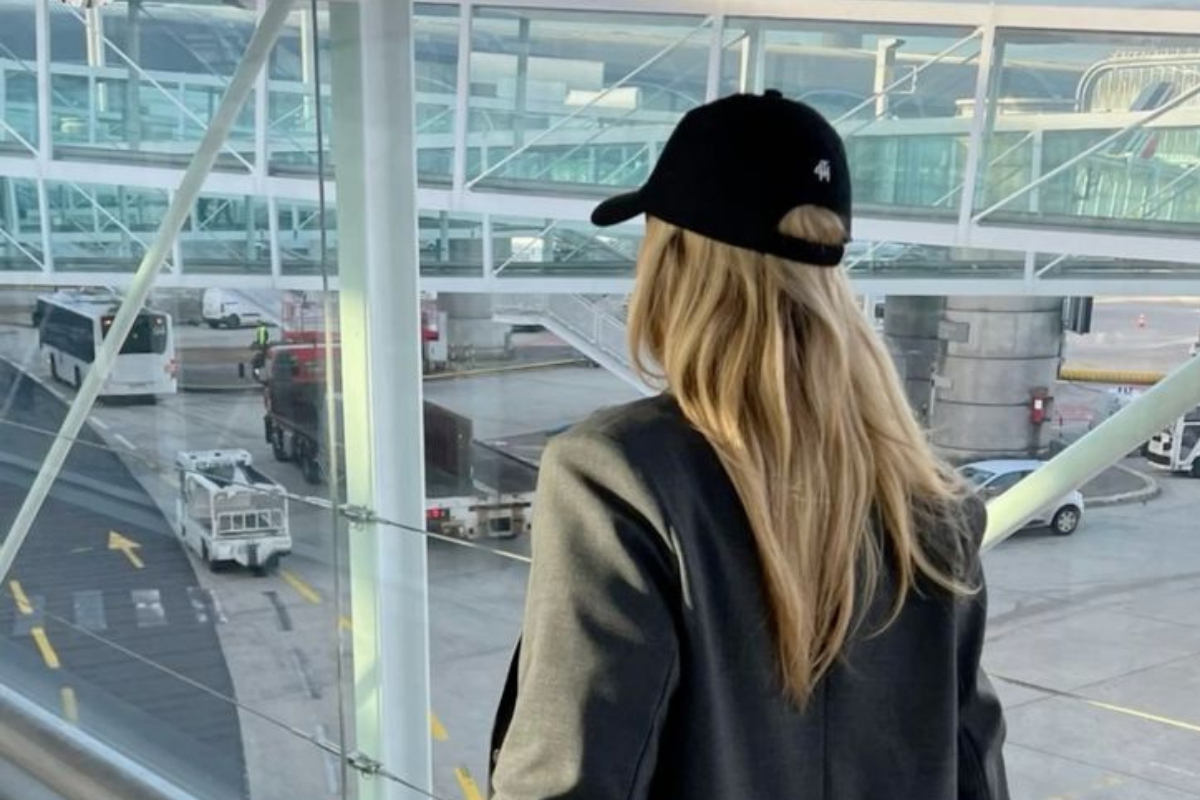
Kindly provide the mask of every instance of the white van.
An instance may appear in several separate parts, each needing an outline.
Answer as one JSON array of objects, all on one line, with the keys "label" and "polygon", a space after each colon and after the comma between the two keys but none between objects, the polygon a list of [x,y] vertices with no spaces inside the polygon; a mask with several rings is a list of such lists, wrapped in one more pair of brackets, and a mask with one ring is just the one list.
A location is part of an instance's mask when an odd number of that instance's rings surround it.
[{"label": "white van", "polygon": [[236,291],[225,289],[208,289],[204,291],[202,306],[202,317],[211,328],[227,327],[233,329],[254,325],[267,319],[261,307]]}]

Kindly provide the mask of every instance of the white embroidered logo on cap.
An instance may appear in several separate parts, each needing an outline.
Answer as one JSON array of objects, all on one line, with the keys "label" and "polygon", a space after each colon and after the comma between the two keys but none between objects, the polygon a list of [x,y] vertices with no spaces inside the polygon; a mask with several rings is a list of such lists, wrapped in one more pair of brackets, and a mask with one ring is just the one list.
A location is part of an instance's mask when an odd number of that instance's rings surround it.
[{"label": "white embroidered logo on cap", "polygon": [[816,165],[813,172],[821,182],[827,183],[831,182],[832,176],[832,171],[830,163],[828,159],[821,159]]}]

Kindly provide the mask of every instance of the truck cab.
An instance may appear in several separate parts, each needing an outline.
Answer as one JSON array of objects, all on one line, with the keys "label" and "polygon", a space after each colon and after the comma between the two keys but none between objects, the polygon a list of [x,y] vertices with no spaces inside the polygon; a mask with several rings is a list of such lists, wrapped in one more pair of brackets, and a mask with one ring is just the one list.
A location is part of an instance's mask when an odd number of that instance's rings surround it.
[{"label": "truck cab", "polygon": [[291,552],[292,542],[289,529],[287,494],[285,488],[253,467],[250,453],[245,450],[180,451],[175,458],[181,492],[177,502],[177,532],[183,542],[214,571],[227,564],[239,564],[262,576],[277,567],[281,558]]},{"label": "truck cab", "polygon": [[1152,437],[1145,448],[1145,455],[1148,462],[1156,468],[1175,473],[1185,473],[1200,479],[1200,405],[1177,420],[1170,426]]}]

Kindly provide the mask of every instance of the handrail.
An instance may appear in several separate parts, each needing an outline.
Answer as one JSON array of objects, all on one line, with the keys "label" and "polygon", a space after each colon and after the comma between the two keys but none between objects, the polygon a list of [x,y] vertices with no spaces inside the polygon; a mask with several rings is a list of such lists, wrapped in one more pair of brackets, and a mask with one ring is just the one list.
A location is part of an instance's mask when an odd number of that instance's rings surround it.
[{"label": "handrail", "polygon": [[12,763],[66,800],[198,800],[194,796],[56,716],[0,682],[0,757]]}]

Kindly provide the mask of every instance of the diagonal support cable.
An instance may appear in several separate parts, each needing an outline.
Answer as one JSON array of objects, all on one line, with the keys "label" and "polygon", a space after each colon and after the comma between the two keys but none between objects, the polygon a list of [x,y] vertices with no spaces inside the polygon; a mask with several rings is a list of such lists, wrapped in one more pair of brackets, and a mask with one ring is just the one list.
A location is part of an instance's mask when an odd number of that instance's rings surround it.
[{"label": "diagonal support cable", "polygon": [[248,44],[236,71],[172,199],[151,245],[145,253],[107,336],[97,349],[94,361],[85,378],[0,549],[0,579],[7,575],[70,451],[72,441],[77,437],[114,365],[117,354],[127,338],[172,247],[243,106],[253,90],[259,72],[265,65],[286,22],[294,0],[271,0]]},{"label": "diagonal support cable", "polygon": [[29,250],[16,238],[5,229],[0,226],[0,236],[7,241],[24,255],[36,264],[41,270],[45,270],[45,262],[38,258]]}]

